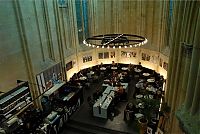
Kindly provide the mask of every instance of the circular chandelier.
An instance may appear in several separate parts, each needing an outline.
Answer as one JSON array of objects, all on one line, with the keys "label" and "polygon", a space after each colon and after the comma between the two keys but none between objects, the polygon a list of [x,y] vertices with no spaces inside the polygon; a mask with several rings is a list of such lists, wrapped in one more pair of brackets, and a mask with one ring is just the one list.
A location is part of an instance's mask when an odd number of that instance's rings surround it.
[{"label": "circular chandelier", "polygon": [[83,41],[83,45],[84,44],[87,46],[95,48],[114,48],[112,49],[119,48],[130,48],[134,47],[141,46],[147,43],[149,41],[146,38],[138,35],[126,34],[107,34],[103,35],[99,35],[91,37],[88,38]]}]

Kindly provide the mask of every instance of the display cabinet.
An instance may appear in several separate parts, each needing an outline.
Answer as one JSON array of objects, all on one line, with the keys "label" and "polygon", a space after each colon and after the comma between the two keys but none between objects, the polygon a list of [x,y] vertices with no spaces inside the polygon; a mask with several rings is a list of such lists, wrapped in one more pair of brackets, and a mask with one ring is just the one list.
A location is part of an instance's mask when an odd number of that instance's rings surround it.
[{"label": "display cabinet", "polygon": [[28,82],[24,82],[8,92],[7,92],[0,96],[0,117],[1,115],[0,122],[2,122],[4,120],[8,119],[12,116],[19,112],[24,108],[31,103],[31,94],[29,89]]}]

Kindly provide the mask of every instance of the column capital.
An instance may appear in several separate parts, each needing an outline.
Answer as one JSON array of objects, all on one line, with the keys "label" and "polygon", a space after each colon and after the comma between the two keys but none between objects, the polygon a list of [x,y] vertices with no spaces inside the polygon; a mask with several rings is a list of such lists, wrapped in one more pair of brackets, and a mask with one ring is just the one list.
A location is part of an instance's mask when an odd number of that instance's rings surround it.
[{"label": "column capital", "polygon": [[184,56],[189,57],[191,57],[193,48],[193,45],[183,42],[182,44],[181,42],[184,54]]}]

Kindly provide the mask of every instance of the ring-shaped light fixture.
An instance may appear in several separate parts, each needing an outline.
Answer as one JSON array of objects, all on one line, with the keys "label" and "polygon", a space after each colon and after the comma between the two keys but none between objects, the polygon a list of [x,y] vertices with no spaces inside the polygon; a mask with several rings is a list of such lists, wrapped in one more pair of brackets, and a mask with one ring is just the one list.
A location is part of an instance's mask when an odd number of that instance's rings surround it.
[{"label": "ring-shaped light fixture", "polygon": [[99,35],[91,37],[88,38],[83,41],[83,45],[84,44],[87,46],[95,48],[114,48],[112,49],[119,48],[129,48],[141,46],[147,43],[149,41],[146,38],[138,35],[126,34],[106,34],[104,35]]}]

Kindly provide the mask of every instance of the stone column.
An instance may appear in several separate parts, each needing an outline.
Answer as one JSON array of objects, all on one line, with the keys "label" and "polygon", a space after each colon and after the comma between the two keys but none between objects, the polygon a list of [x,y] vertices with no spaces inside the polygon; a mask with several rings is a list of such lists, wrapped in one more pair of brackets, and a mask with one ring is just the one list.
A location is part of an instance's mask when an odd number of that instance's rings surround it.
[{"label": "stone column", "polygon": [[[200,67],[199,65],[198,73],[196,81],[197,81],[196,84],[195,89],[194,96],[191,109],[191,115],[193,115],[199,112],[200,106],[199,102],[200,98]],[[199,63],[200,65],[200,60]]]},{"label": "stone column", "polygon": [[180,92],[183,79],[183,76],[184,68],[182,67],[185,63],[185,55],[183,59],[183,53],[184,49],[182,41],[184,40],[187,28],[186,26],[187,24],[187,20],[189,16],[187,6],[187,2],[181,2],[179,5],[179,12],[184,12],[180,14],[179,13],[179,18],[178,23],[179,23],[177,27],[177,31],[175,32],[180,33],[176,38],[177,46],[178,47],[180,48],[177,51],[177,58],[175,57],[173,58],[177,59],[175,63],[176,65],[176,69],[174,73],[175,73],[173,81],[174,81],[174,84],[172,88],[173,92],[172,96],[173,96],[171,101],[172,101],[171,107],[172,111],[172,112],[176,109],[177,103],[178,105],[177,101],[179,98],[180,97],[176,95]]},{"label": "stone column", "polygon": [[[195,63],[197,63],[195,67],[196,67],[195,70],[198,66],[198,69],[195,74],[197,74],[196,79],[195,91],[193,88],[194,93],[193,94],[193,100],[188,98],[186,98],[186,103],[185,108],[187,108],[191,105],[189,104],[192,103],[191,110],[191,115],[195,114],[196,112],[197,114],[200,108],[199,102],[200,98],[200,64],[199,66],[200,62],[200,40],[199,36],[200,30],[200,7],[198,10],[198,16],[197,20],[196,29],[194,41],[194,49],[197,55],[196,56],[198,57],[195,57],[194,62]],[[192,93],[188,91],[187,93],[189,93],[187,97],[191,96],[192,94]],[[197,73],[198,70],[198,75]]]},{"label": "stone column", "polygon": [[24,23],[24,19],[22,15],[22,11],[21,6],[19,1],[12,1],[13,3],[13,7],[15,12],[17,23],[19,34],[21,42],[21,46],[23,50],[24,60],[25,58],[25,63],[26,67],[25,70],[28,75],[28,80],[31,94],[34,101],[33,102],[36,107],[41,108],[41,107],[39,99],[34,100],[40,95],[39,94],[39,90],[37,90],[37,86],[33,84],[29,84],[32,83],[36,83],[33,67],[33,62],[31,58],[30,51],[30,50],[28,46],[27,35]]},{"label": "stone column", "polygon": [[[180,34],[182,29],[181,29],[183,17],[183,14],[179,14],[181,11],[182,13],[183,8],[182,8],[184,4],[183,2],[177,2],[178,14],[176,23],[177,27],[176,25],[176,29],[175,33],[176,32],[174,40],[174,43],[171,45],[175,45],[173,52],[173,60],[172,69],[173,67],[171,74],[170,88],[170,90],[168,98],[168,104],[171,105],[172,105],[172,102],[174,94],[174,90],[175,88],[173,87],[176,87],[177,83],[175,83],[175,78],[178,74],[175,74],[178,72],[179,73],[179,66],[177,65],[180,65],[181,50],[180,43]],[[180,46],[180,51],[179,49]],[[180,64],[177,64],[178,63]]]},{"label": "stone column", "polygon": [[177,65],[176,63],[177,67],[176,72],[175,71],[174,83],[173,90],[171,106],[171,112],[174,112],[176,108],[177,100],[179,98],[178,93],[180,92],[178,92],[180,87],[179,86],[182,82],[182,78],[183,74],[182,74],[184,70],[183,69],[181,65],[182,65],[182,62],[184,62],[182,57],[183,53],[182,55],[183,50],[181,45],[179,48],[178,54],[179,52],[178,56]]},{"label": "stone column", "polygon": [[196,83],[198,83],[198,81],[196,82],[197,78],[198,66],[199,66],[200,52],[199,46],[200,40],[199,36],[200,30],[200,15],[199,11],[200,9],[198,9],[198,12],[194,12],[199,14],[197,14],[198,16],[196,24],[196,29],[194,39],[193,53],[192,54],[191,65],[189,79],[187,89],[187,91],[185,105],[185,110],[189,110],[191,107],[193,99],[192,99],[194,96],[194,92]]},{"label": "stone column", "polygon": [[[193,10],[196,4],[195,3],[195,2],[186,1],[185,3],[186,5],[185,9],[186,8],[184,17],[185,19],[183,21],[184,25],[182,26],[183,28],[182,34],[183,32],[182,41],[184,42],[183,46],[184,50],[184,55],[183,55],[185,60],[184,73],[181,88],[180,96],[179,100],[179,104],[182,104],[184,101],[187,89],[188,82],[188,78],[189,74],[191,60],[192,50],[192,46],[191,44],[187,44],[189,42],[191,43],[193,39],[193,36],[195,32],[195,28],[190,28],[192,27],[190,26],[195,27],[192,24],[195,22],[191,21],[194,13],[193,14]],[[186,41],[187,43],[185,43]]]},{"label": "stone column", "polygon": [[[165,97],[168,104],[169,104],[170,99],[169,99],[172,93],[171,86],[172,84],[173,86],[173,76],[174,78],[173,73],[173,69],[175,65],[173,64],[174,58],[173,59],[174,55],[174,49],[175,51],[174,47],[175,49],[174,40],[175,42],[174,38],[172,41],[171,39],[169,43],[171,44],[170,48],[171,47],[170,51],[169,64],[169,68],[167,73],[168,73],[167,85],[168,89],[167,87],[166,97]],[[170,36],[176,36],[177,33],[175,32],[176,30],[177,24],[174,20],[173,22],[173,28],[170,34]],[[175,8],[176,6],[174,13],[173,19],[176,20],[178,19],[176,19],[178,16],[178,6],[176,3]]]},{"label": "stone column", "polygon": [[183,68],[182,82],[180,86],[180,92],[179,90],[180,96],[178,100],[178,104],[177,102],[178,105],[182,104],[185,98],[185,97],[187,86],[189,71],[191,58],[192,48],[192,46],[188,44],[185,43],[186,42],[188,42],[189,37],[185,36],[189,33],[188,30],[189,26],[190,28],[190,22],[188,18],[190,18],[191,10],[194,4],[189,1],[185,1],[184,14],[183,24],[182,27],[183,29],[181,33],[182,33],[181,41],[184,42],[184,43],[182,43],[183,51],[183,56],[182,54],[183,62],[184,62],[183,66],[184,70]]},{"label": "stone column", "polygon": [[[175,53],[173,59],[174,57],[174,67],[172,72],[174,77],[172,78],[173,84],[174,85],[170,85],[171,91],[171,93],[169,97],[169,104],[171,107],[171,115],[170,113],[171,122],[169,125],[171,129],[170,132],[173,133],[180,131],[180,130],[177,124],[178,124],[176,118],[174,114],[177,108],[177,103],[179,98],[180,86],[181,85],[183,80],[182,78],[184,70],[184,68],[182,68],[183,63],[184,65],[185,60],[182,58],[183,54],[182,40],[185,34],[186,28],[182,26],[184,26],[185,25],[184,20],[186,16],[185,15],[186,9],[187,11],[187,7],[184,1],[179,4],[179,14],[177,23],[177,28],[176,33],[177,31],[177,36],[175,36],[176,46],[178,47]],[[184,13],[181,13],[182,12]]]},{"label": "stone column", "polygon": [[191,45],[184,43],[183,46],[184,51],[182,52],[184,53],[183,56],[185,57],[185,61],[184,64],[185,62],[184,71],[182,83],[180,95],[179,104],[183,103],[184,101],[187,89],[188,79],[190,67],[191,58],[192,50],[192,45]]}]

